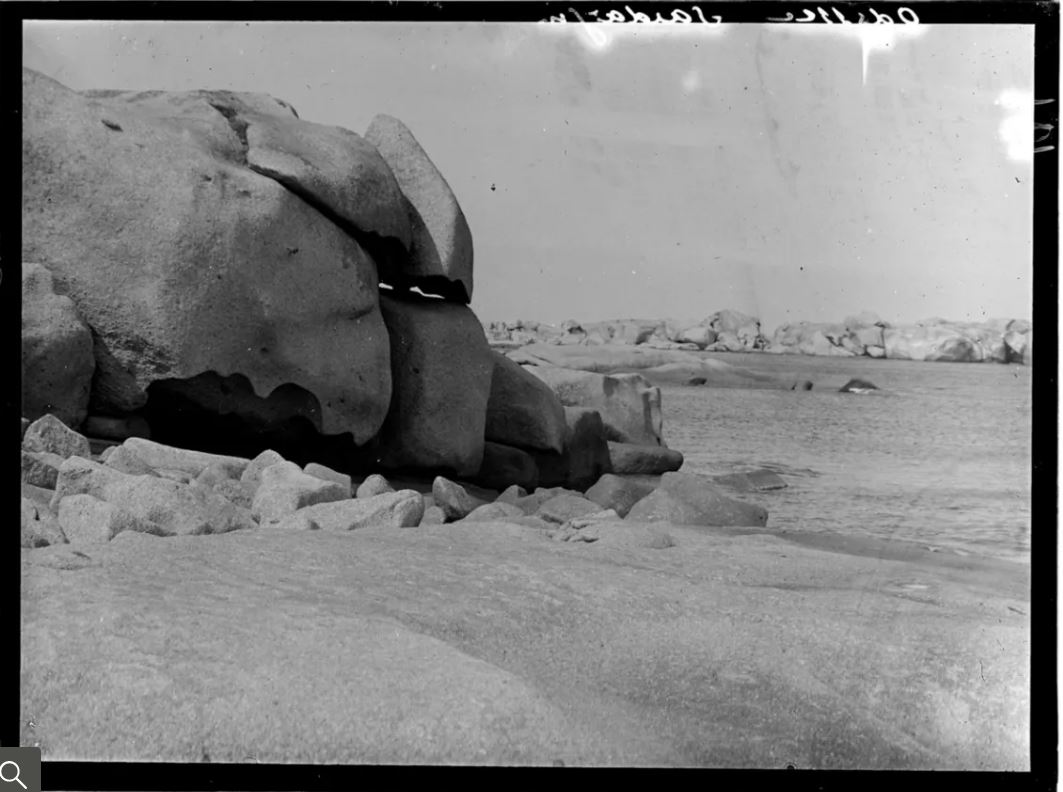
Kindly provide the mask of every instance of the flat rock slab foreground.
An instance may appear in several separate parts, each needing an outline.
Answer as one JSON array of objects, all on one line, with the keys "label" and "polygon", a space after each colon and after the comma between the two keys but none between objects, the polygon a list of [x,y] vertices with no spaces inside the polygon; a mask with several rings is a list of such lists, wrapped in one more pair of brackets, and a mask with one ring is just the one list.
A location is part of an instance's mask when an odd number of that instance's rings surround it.
[{"label": "flat rock slab foreground", "polygon": [[497,522],[337,534],[259,529],[214,536],[161,538],[123,533],[106,546],[22,551],[22,745],[40,745],[46,760],[624,765],[1028,770],[1029,766],[1029,567],[926,552],[862,553],[850,539],[843,554],[763,534],[713,532],[656,524],[675,540],[675,547],[646,548],[646,527],[621,523],[601,525],[597,543],[546,541],[533,529]]}]

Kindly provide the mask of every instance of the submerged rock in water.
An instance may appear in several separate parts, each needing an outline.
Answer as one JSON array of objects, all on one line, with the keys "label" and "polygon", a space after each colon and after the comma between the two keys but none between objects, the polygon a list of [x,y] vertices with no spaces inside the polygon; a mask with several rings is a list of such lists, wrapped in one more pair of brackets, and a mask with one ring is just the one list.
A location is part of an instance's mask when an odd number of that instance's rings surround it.
[{"label": "submerged rock in water", "polygon": [[856,378],[849,381],[838,391],[844,393],[865,393],[874,390],[878,390],[877,386],[870,382],[862,379]]}]

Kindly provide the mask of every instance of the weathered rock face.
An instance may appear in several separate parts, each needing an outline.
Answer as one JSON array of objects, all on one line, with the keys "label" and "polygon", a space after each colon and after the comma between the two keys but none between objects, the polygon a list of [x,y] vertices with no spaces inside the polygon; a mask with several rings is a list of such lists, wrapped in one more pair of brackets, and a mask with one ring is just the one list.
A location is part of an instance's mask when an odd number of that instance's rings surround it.
[{"label": "weathered rock face", "polygon": [[56,293],[51,273],[39,263],[22,262],[22,318],[21,322],[22,366],[22,414],[32,419],[51,413],[68,425],[77,426],[86,417],[92,377],[95,366],[91,333],[70,298]]},{"label": "weathered rock face", "polygon": [[438,300],[418,300],[381,297],[381,303],[391,344],[391,361],[394,390],[391,407],[379,436],[379,462],[384,467],[450,470],[459,475],[473,475],[480,469],[483,453],[486,416],[494,363],[480,323],[467,307]]},{"label": "weathered rock face", "polygon": [[918,326],[894,327],[884,332],[885,349],[887,358],[915,360],[961,362],[981,362],[984,357],[984,352],[976,342],[954,329],[943,325],[916,325]]},{"label": "weathered rock face", "polygon": [[525,367],[527,371],[548,385],[563,405],[570,407],[583,407],[598,410],[610,440],[648,445],[663,445],[662,432],[663,424],[660,389],[652,385],[638,373],[605,375],[550,366],[532,366]]},{"label": "weathered rock face", "polygon": [[466,219],[450,187],[407,127],[398,119],[385,115],[376,115],[366,133],[366,139],[375,146],[392,170],[405,197],[411,230],[410,256],[401,263],[397,273],[401,281],[393,285],[404,287],[419,286],[424,291],[465,303],[470,301],[473,290],[473,240]]},{"label": "weathered rock face", "polygon": [[511,360],[496,353],[492,353],[493,366],[490,395],[487,406],[485,436],[487,440],[512,446],[561,453],[566,428],[563,405],[549,385]]},{"label": "weathered rock face", "polygon": [[[287,382],[314,395],[319,408],[314,427],[328,434],[350,432],[356,444],[368,441],[382,425],[390,397],[389,349],[377,299],[377,275],[374,263],[352,236],[286,187],[248,166],[247,132],[297,124],[289,108],[266,97],[218,92],[80,95],[33,71],[23,70],[23,252],[25,260],[42,262],[94,332],[96,368],[92,399],[95,413],[119,414],[144,406],[147,387],[158,380],[188,378],[208,372],[245,375],[256,394],[265,397]],[[335,144],[335,138],[314,138],[312,125],[306,126],[308,147],[318,146],[317,160],[297,175],[305,187],[321,169],[320,152]],[[280,134],[256,144],[256,150],[279,152],[284,144]],[[401,224],[359,230],[372,234],[402,234]],[[360,210],[373,217],[386,215],[387,197],[374,209]],[[351,163],[369,151],[364,147],[348,151]]]},{"label": "weathered rock face", "polygon": [[568,429],[562,454],[543,452],[531,452],[539,471],[539,482],[545,487],[562,486],[575,490],[582,491],[594,484],[603,474],[611,472],[607,433],[599,413],[595,410],[577,407],[565,407]]}]

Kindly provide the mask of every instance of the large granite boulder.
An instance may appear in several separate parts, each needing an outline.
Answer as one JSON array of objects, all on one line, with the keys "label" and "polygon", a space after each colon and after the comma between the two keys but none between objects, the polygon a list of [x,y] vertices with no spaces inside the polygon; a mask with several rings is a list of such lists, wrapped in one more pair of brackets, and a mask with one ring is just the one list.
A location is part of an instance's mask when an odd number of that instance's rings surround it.
[{"label": "large granite boulder", "polygon": [[68,425],[77,426],[86,418],[92,378],[95,366],[91,331],[82,319],[73,301],[67,296],[56,293],[51,273],[39,263],[22,262],[21,362],[22,380],[22,415],[32,419],[51,413]]},{"label": "large granite boulder", "polygon": [[527,371],[548,385],[565,407],[581,407],[597,410],[611,440],[644,445],[663,445],[662,432],[661,391],[637,373],[605,375],[550,366],[526,366]]},{"label": "large granite boulder", "polygon": [[[244,375],[255,393],[264,398],[283,385],[311,393],[315,409],[309,417],[318,432],[351,434],[355,443],[366,443],[381,427],[390,399],[389,348],[378,306],[378,279],[374,262],[349,232],[277,180],[252,169],[247,131],[282,124],[286,133],[256,143],[255,151],[276,151],[304,127],[317,161],[299,176],[304,187],[312,181],[306,174],[322,166],[321,152],[336,144],[334,132],[315,139],[315,125],[299,126],[288,107],[265,96],[201,91],[183,95],[98,92],[83,96],[33,71],[23,70],[23,259],[43,262],[94,333],[96,369],[91,400],[94,412],[117,415],[145,406],[150,385],[214,372],[219,376]],[[377,207],[359,209],[367,217],[386,217],[395,192]],[[371,234],[402,233],[402,222],[359,230]],[[351,161],[373,153],[364,147],[347,151]],[[382,171],[370,167],[376,186]]]},{"label": "large granite boulder", "polygon": [[503,355],[492,353],[493,368],[486,417],[485,438],[490,441],[522,448],[562,452],[566,426],[563,405],[551,387],[541,379]]},{"label": "large granite boulder", "polygon": [[482,462],[486,419],[494,362],[480,323],[468,307],[438,300],[381,297],[381,305],[391,343],[391,365],[394,388],[391,407],[379,436],[378,464],[391,469],[409,468],[450,471],[458,475],[472,476],[478,472]]},{"label": "large granite boulder", "polygon": [[727,333],[732,334],[745,350],[761,349],[765,344],[765,340],[761,333],[761,325],[759,319],[731,309],[726,309],[717,312],[706,319],[705,324],[716,333],[718,341],[721,335]]},{"label": "large granite boulder", "polygon": [[411,231],[410,256],[399,265],[396,272],[399,282],[393,285],[404,287],[417,286],[427,293],[434,293],[452,300],[469,303],[473,290],[473,239],[465,217],[450,187],[408,128],[399,120],[387,115],[376,115],[366,132],[366,139],[376,147],[393,172],[404,195]]}]

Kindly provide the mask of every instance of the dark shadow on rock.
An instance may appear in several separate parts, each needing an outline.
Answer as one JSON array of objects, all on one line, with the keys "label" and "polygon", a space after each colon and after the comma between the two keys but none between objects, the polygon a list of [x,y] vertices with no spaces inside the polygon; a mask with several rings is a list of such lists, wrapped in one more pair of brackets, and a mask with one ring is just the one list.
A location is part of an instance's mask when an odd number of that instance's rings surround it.
[{"label": "dark shadow on rock", "polygon": [[289,383],[279,386],[266,399],[256,395],[248,379],[240,373],[225,377],[213,372],[206,372],[189,379],[168,379],[155,382],[148,387],[148,402],[143,412],[151,427],[152,439],[163,444],[221,454],[251,458],[268,448],[276,451],[287,459],[302,465],[312,461],[343,471],[367,470],[368,460],[363,450],[354,445],[352,434],[326,435],[320,433],[320,404],[315,396],[299,386]]}]

